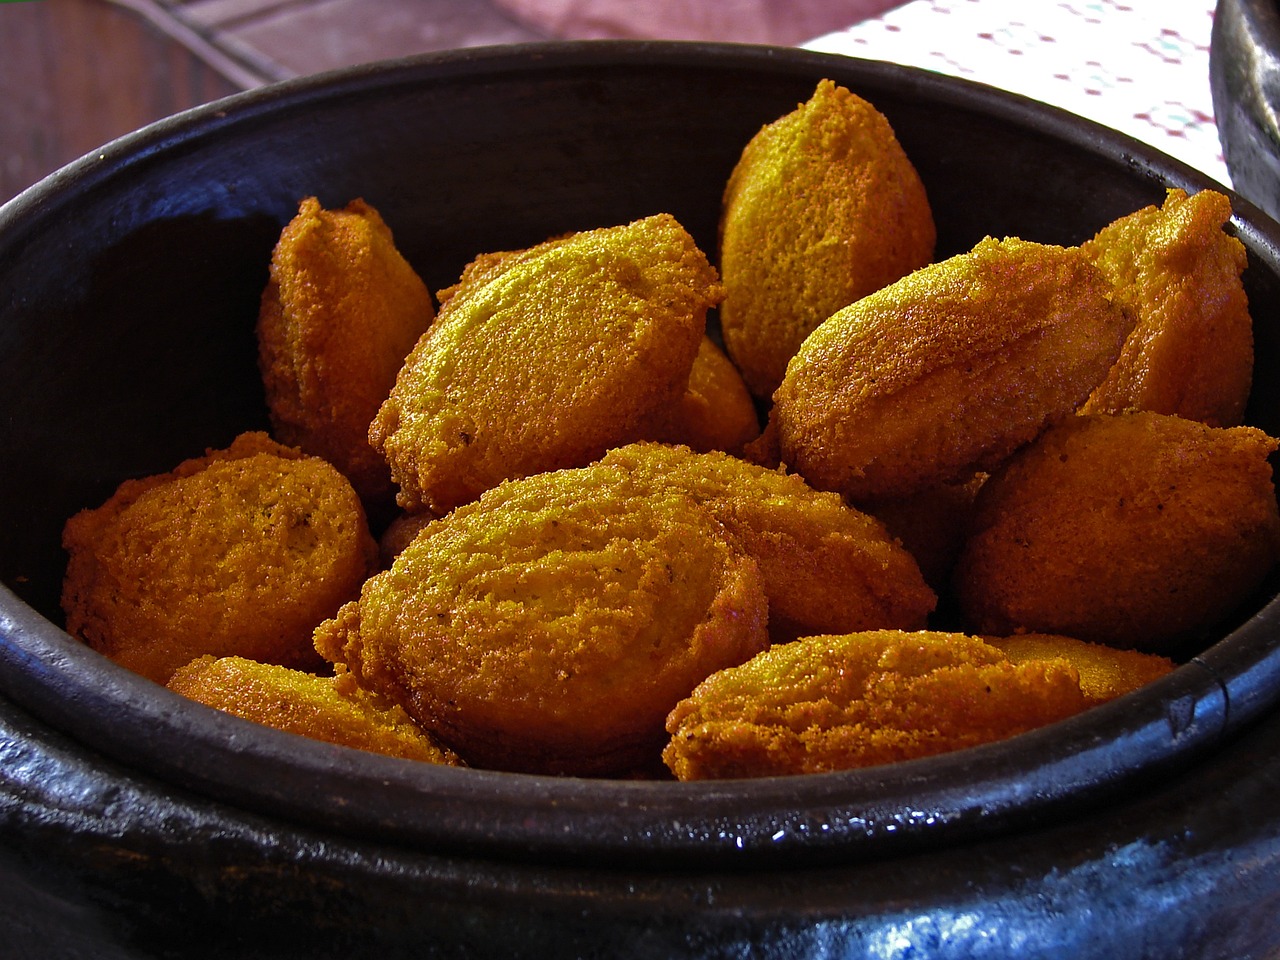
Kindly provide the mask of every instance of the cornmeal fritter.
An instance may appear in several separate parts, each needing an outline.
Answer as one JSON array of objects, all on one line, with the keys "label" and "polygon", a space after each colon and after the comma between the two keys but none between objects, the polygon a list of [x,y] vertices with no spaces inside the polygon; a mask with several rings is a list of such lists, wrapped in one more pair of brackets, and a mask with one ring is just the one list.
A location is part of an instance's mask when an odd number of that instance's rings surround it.
[{"label": "cornmeal fritter", "polygon": [[704,337],[692,368],[685,393],[673,407],[660,413],[658,425],[646,431],[649,439],[688,446],[700,452],[721,451],[737,455],[760,434],[761,428],[754,402],[737,369],[720,348],[708,337]]},{"label": "cornmeal fritter", "polygon": [[1065,420],[1011,460],[988,480],[979,495],[972,533],[956,566],[955,591],[968,622],[982,634],[1007,635],[1022,631],[1061,634],[1092,642],[1159,653],[1176,653],[1174,645],[1216,625],[1258,586],[1280,556],[1280,521],[1268,458],[1278,442],[1253,427],[1216,428],[1177,417],[1144,412],[1120,415],[1082,415]]},{"label": "cornmeal fritter", "polygon": [[413,349],[390,394],[370,426],[370,439],[388,460],[403,509],[444,513],[506,479],[593,462],[611,446],[641,438],[658,414],[682,397],[704,333],[706,312],[722,296],[716,273],[686,231],[670,215],[660,214],[622,226],[582,232],[522,251],[480,258],[453,289],[440,293],[441,306],[435,323]]},{"label": "cornmeal fritter", "polygon": [[999,740],[1072,716],[1087,707],[1075,669],[1061,659],[1015,663],[990,644],[961,633],[874,631],[840,636],[816,636],[773,647],[741,666],[714,673],[670,713],[666,726],[671,738],[662,758],[680,780],[717,779],[814,773],[871,766],[933,755]]},{"label": "cornmeal fritter", "polygon": [[746,146],[725,187],[720,228],[720,263],[726,294],[719,316],[727,349],[754,395],[768,397],[781,382],[789,360],[809,333],[834,312],[931,261],[937,234],[924,186],[885,117],[869,103],[829,80],[822,80],[807,103],[760,130]]},{"label": "cornmeal fritter", "polygon": [[178,669],[167,683],[169,689],[190,699],[245,719],[290,733],[345,746],[423,762],[460,765],[460,760],[415,724],[399,706],[382,702],[349,682],[349,678],[322,677],[305,672],[236,657],[216,658],[208,655]]},{"label": "cornmeal fritter", "polygon": [[346,476],[369,505],[391,502],[392,490],[388,464],[368,443],[368,426],[390,390],[405,357],[435,316],[430,293],[396,248],[391,232],[376,210],[358,198],[342,210],[324,210],[315,197],[302,200],[298,214],[284,229],[272,255],[269,281],[262,297],[258,325],[259,359],[273,431],[278,440],[330,461]]},{"label": "cornmeal fritter", "polygon": [[1091,704],[1100,704],[1135,690],[1171,672],[1176,665],[1167,657],[1084,642],[1070,637],[1041,634],[1023,634],[1004,638],[983,637],[985,641],[999,649],[1015,663],[1060,658],[1071,664],[1078,672],[1082,692]]},{"label": "cornmeal fritter", "polygon": [[769,604],[769,630],[775,641],[807,633],[922,627],[937,598],[924,582],[915,560],[890,536],[879,521],[846,505],[838,495],[814,491],[799,477],[760,467],[721,453],[694,453],[687,448],[641,443],[613,450],[600,463],[619,468],[655,489],[674,489],[689,495],[722,522],[740,546],[757,562]]},{"label": "cornmeal fritter", "polygon": [[1218,426],[1232,426],[1241,423],[1252,384],[1253,354],[1252,322],[1241,277],[1247,261],[1244,245],[1222,229],[1232,214],[1228,197],[1208,189],[1189,197],[1183,190],[1170,189],[1162,207],[1150,206],[1113,222],[1083,247],[1113,284],[1117,301],[1137,319],[1115,366],[1085,404],[1083,412],[1108,413],[1142,410],[1176,415]]},{"label": "cornmeal fritter", "polygon": [[789,365],[772,412],[782,459],[817,488],[839,492],[855,502],[903,496],[989,470],[1051,423],[1074,412],[1114,363],[1132,323],[1112,303],[1110,285],[1080,249],[1049,246],[1013,238],[998,241],[988,237],[967,253],[924,268],[836,313],[811,334]]},{"label": "cornmeal fritter", "polygon": [[426,527],[398,556],[389,571],[368,580],[358,600],[316,631],[316,648],[366,686],[399,704],[473,766],[543,773],[617,775],[649,765],[662,749],[664,717],[710,672],[745,660],[767,646],[767,608],[755,562],[735,548],[721,524],[687,496],[634,482],[616,469],[598,466],[550,472],[502,484]]},{"label": "cornmeal fritter", "polygon": [[359,499],[347,480],[326,462],[278,444],[260,432],[242,435],[227,449],[185,462],[170,473],[125,482],[103,506],[75,514],[64,527],[63,543],[70,555],[61,598],[68,631],[121,665],[163,684],[178,667],[204,655],[233,655],[296,667],[318,663],[310,641],[312,630],[354,596],[376,563],[376,548]]}]

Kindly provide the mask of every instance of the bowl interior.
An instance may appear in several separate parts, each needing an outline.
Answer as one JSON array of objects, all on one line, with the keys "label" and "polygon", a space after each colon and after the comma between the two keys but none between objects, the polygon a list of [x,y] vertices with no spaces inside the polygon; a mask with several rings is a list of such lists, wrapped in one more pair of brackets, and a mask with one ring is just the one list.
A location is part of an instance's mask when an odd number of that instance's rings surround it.
[{"label": "bowl interior", "polygon": [[[1012,95],[907,68],[795,50],[698,44],[621,42],[478,49],[361,68],[266,88],[188,112],[108,145],[41,182],[0,211],[0,689],[43,721],[153,776],[259,812],[424,846],[517,855],[704,864],[713,859],[851,856],[1007,827],[1165,771],[1270,706],[1278,677],[1272,583],[1188,664],[1151,688],[1054,728],[962,754],[848,774],[709,784],[581,781],[428,767],[296,739],[190,704],[111,665],[60,630],[61,525],[72,512],[102,502],[123,478],[156,472],[267,423],[255,362],[254,322],[272,245],[303,195],[337,206],[361,196],[381,211],[403,252],[433,290],[449,285],[477,252],[525,246],[565,231],[616,224],[661,211],[674,213],[713,258],[721,189],[743,145],[758,128],[806,99],[819,79],[830,76],[885,112],[926,184],[939,228],[939,257],[965,250],[987,234],[1076,244],[1119,215],[1161,200],[1166,186],[1208,187],[1207,178],[1118,134]],[[1241,200],[1232,227],[1250,248],[1246,282],[1257,329],[1258,369],[1280,358],[1280,259],[1275,225]],[[1280,434],[1280,393],[1259,377],[1249,421]]]}]

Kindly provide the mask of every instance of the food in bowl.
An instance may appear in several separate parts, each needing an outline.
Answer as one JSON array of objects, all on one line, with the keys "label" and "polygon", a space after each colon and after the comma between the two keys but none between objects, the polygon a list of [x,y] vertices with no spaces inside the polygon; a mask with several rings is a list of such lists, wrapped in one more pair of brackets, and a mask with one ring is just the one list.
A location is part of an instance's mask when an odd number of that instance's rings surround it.
[{"label": "food in bowl", "polygon": [[103,506],[79,512],[65,523],[64,541],[69,557],[62,598],[68,629],[114,661],[157,682],[165,683],[174,671],[198,657],[234,655],[287,666],[319,666],[310,636],[315,625],[356,592],[375,567],[376,546],[369,532],[363,507],[347,479],[326,461],[282,445],[260,432],[247,432],[227,448],[186,461],[167,474],[126,481]]},{"label": "food in bowl", "polygon": [[[857,577],[856,566],[821,559],[840,555],[819,526],[808,562],[792,529],[760,527],[759,507],[811,501],[798,515],[854,516],[820,473],[788,458],[781,411],[752,455],[777,442],[784,456],[776,471],[743,467],[742,492],[708,496],[673,467],[643,468],[616,447],[625,440],[661,440],[706,341],[705,314],[718,298],[715,270],[672,216],[660,214],[629,224],[587,230],[521,251],[480,255],[441,299],[440,316],[422,337],[374,422],[371,439],[391,457],[409,517],[389,568],[367,582],[361,596],[317,627],[316,642],[344,675],[397,703],[471,765],[537,772],[621,777],[660,755],[663,722],[700,683],[767,653],[766,617],[795,622],[785,639],[826,629],[770,597],[761,543],[799,570],[810,570],[816,607],[839,607],[821,594],[837,573]],[[1071,284],[1040,283],[1035,291],[1051,304],[1065,291],[1070,310],[1041,309],[1061,329],[1073,365],[1063,389],[1015,442],[1000,434],[1006,455],[1051,422],[1069,419],[1110,368],[1133,322],[1113,301],[1106,278],[1081,250],[1008,239],[975,247],[993,288],[1012,250],[1031,262],[1058,265]],[[926,614],[935,601],[912,557],[860,513],[856,521],[902,572],[886,578],[905,599],[844,631],[903,630]],[[602,300],[624,311],[657,306],[673,336],[651,363],[637,362],[623,323],[600,341],[589,318]],[[693,278],[674,284],[646,275],[644,237],[678,238],[679,263],[697,263]],[[928,493],[929,483],[995,467],[998,459],[985,449],[910,484],[881,486],[875,494]],[[920,332],[962,341],[979,328],[972,316],[936,309]],[[926,267],[903,281],[929,306],[940,300],[929,279],[951,282],[970,274]],[[570,626],[604,593],[611,601],[598,609],[613,621],[593,644]],[[1031,386],[1011,362],[988,407],[997,414]],[[965,421],[939,402],[943,416],[928,424],[935,450],[965,449],[947,431]],[[876,423],[850,419],[813,452],[841,456],[840,444]],[[1051,656],[1054,676],[1076,677],[1078,707],[1093,702],[1080,693],[1077,667]],[[477,413],[502,439],[479,456]],[[465,387],[444,402],[439,387],[456,376]],[[1054,351],[1041,348],[1039,370],[1056,372]],[[555,400],[563,394],[573,415],[560,420]],[[697,570],[671,563],[684,555],[703,561]],[[840,340],[823,323],[809,338]],[[422,419],[394,443],[404,419]],[[992,645],[993,663],[1015,662]],[[806,364],[824,354],[801,345]],[[952,404],[968,402],[967,393],[949,391]],[[743,530],[761,539],[754,556]],[[700,585],[688,595],[674,589],[677,583]],[[574,360],[567,373],[556,369],[566,354]],[[1084,318],[1088,329],[1071,329],[1071,318]]]}]

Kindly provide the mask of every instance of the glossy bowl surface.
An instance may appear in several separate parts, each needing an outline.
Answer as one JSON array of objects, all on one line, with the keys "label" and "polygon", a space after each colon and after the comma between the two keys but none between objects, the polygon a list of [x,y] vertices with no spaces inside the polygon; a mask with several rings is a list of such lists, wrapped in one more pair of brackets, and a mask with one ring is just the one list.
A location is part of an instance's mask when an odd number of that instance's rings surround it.
[{"label": "glossy bowl surface", "polygon": [[1280,217],[1280,7],[1272,0],[1217,0],[1210,44],[1210,86],[1216,121],[1227,167],[1235,190],[1254,202],[1272,218]]},{"label": "glossy bowl surface", "polygon": [[[551,235],[670,211],[713,253],[720,192],[742,146],[759,127],[802,102],[825,76],[866,97],[887,115],[926,183],[939,227],[939,257],[965,250],[987,234],[1077,244],[1114,218],[1161,199],[1167,186],[1211,187],[1208,178],[1118,133],[1007,93],[908,68],[796,50],[726,45],[620,42],[493,48],[367,66],[256,90],[166,120],[108,145],[45,180],[0,209],[0,694],[12,711],[5,734],[24,760],[7,789],[49,799],[41,751],[63,751],[84,778],[101,769],[101,783],[74,795],[99,809],[137,787],[176,804],[212,804],[229,835],[247,830],[249,849],[285,846],[284,836],[330,837],[334,849],[378,850],[377,883],[414,873],[397,858],[443,857],[485,863],[488,897],[505,884],[493,871],[544,868],[538,888],[571,875],[588,901],[605,873],[617,884],[619,870],[691,877],[701,871],[816,870],[919,856],[1012,837],[1143,794],[1232,744],[1245,728],[1270,716],[1280,693],[1280,615],[1274,579],[1169,677],[1116,703],[1008,742],[922,761],[823,776],[686,784],[537,777],[413,764],[291,737],[202,708],[117,668],[60,629],[61,525],[77,509],[102,502],[123,478],[157,472],[267,422],[255,365],[254,321],[272,244],[304,195],[338,206],[360,195],[382,212],[402,249],[433,290],[449,285],[476,252],[529,245]],[[1275,223],[1238,197],[1231,227],[1250,250],[1246,283],[1257,326],[1259,371],[1280,362],[1280,233]],[[203,828],[166,837],[153,811],[119,814],[154,847],[177,857]],[[1280,434],[1280,385],[1259,375],[1248,420]],[[803,874],[791,874],[791,901],[804,895]]]}]

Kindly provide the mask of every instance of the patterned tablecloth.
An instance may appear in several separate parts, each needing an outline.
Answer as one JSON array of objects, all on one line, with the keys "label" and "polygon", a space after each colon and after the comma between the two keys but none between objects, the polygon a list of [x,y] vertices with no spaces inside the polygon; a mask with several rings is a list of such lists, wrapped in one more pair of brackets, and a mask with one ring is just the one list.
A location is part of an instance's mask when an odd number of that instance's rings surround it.
[{"label": "patterned tablecloth", "polygon": [[1230,186],[1215,123],[1209,84],[1209,45],[1214,3],[1210,0],[913,0],[880,16],[804,43],[805,48],[922,67],[1007,89],[1065,109],[1131,135]]}]

